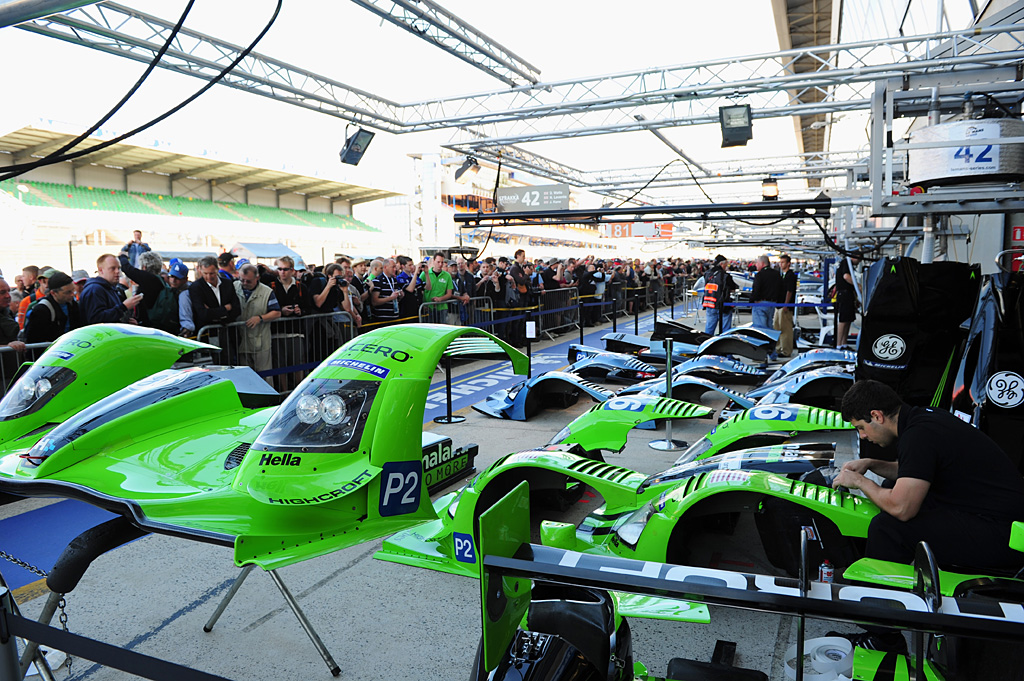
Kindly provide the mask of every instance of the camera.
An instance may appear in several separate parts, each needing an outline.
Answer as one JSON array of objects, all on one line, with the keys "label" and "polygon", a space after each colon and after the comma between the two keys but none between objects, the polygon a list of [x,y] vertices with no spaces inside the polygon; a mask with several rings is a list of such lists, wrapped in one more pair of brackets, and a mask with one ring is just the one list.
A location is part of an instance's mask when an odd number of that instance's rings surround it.
[{"label": "camera", "polygon": [[344,281],[343,277],[339,275],[337,275],[333,277],[336,283],[337,284],[341,285]]}]

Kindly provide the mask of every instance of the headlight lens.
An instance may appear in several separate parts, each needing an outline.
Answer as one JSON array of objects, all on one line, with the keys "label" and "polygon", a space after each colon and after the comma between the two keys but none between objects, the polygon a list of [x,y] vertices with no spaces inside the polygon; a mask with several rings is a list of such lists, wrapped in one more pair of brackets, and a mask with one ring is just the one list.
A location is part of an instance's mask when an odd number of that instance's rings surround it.
[{"label": "headlight lens", "polygon": [[30,368],[0,400],[0,421],[20,417],[38,410],[57,394],[76,379],[75,371],[65,367],[35,365]]},{"label": "headlight lens", "polygon": [[296,406],[296,415],[300,422],[307,424],[315,424],[320,418],[320,401],[315,397],[311,395],[303,395],[298,400]]},{"label": "headlight lens", "polygon": [[646,525],[655,512],[654,504],[649,502],[626,518],[624,522],[615,529],[616,534],[622,542],[635,549],[641,534]]},{"label": "headlight lens", "polygon": [[320,412],[324,421],[329,425],[336,426],[343,422],[347,416],[347,409],[344,401],[338,394],[331,394],[324,397],[320,403]]}]

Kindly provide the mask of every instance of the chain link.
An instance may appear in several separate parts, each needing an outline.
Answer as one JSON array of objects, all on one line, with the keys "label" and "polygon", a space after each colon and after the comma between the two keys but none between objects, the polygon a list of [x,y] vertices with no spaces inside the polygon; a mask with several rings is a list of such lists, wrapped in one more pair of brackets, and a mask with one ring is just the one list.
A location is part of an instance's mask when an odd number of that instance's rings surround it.
[{"label": "chain link", "polygon": [[0,551],[0,557],[15,565],[33,573],[36,575],[44,578],[48,576],[46,572],[1,550]]},{"label": "chain link", "polygon": [[[0,550],[0,558],[5,560],[38,576],[46,578],[48,573],[41,569],[15,557],[7,552]],[[62,627],[63,631],[68,632],[66,606],[66,600],[62,594],[58,606],[60,611],[59,620]],[[71,674],[72,657],[67,655],[63,666],[67,668],[69,678]]]},{"label": "chain link", "polygon": [[[66,611],[66,601],[64,595],[62,595],[58,605],[60,612],[58,619],[64,632],[69,632],[67,624],[68,619]],[[68,677],[70,678],[72,671],[72,665],[73,659],[71,655],[67,654],[63,665],[67,668]]]}]

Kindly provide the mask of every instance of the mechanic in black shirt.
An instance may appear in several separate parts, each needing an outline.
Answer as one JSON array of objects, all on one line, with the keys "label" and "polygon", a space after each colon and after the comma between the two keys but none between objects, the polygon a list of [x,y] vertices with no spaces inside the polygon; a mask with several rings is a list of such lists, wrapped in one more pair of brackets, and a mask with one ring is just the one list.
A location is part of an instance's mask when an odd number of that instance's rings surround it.
[{"label": "mechanic in black shirt", "polygon": [[[1023,562],[1020,554],[1008,547],[1012,521],[1024,519],[1024,480],[1004,452],[986,434],[945,411],[906,405],[890,387],[875,381],[866,380],[855,383],[843,397],[842,414],[857,430],[860,437],[884,447],[896,443],[897,462],[863,458],[846,463],[832,484],[860,490],[882,510],[869,525],[866,553],[867,557],[911,564],[918,541],[927,541],[940,565],[980,569],[1018,566]],[[869,470],[895,483],[890,487],[878,485],[863,475]]]},{"label": "mechanic in black shirt", "polygon": [[846,344],[851,325],[856,317],[856,308],[857,304],[856,291],[853,281],[852,268],[856,268],[861,260],[860,254],[856,252],[851,252],[848,259],[843,257],[837,269],[835,286],[836,292],[836,301],[838,316],[836,332],[836,343],[839,348]]}]

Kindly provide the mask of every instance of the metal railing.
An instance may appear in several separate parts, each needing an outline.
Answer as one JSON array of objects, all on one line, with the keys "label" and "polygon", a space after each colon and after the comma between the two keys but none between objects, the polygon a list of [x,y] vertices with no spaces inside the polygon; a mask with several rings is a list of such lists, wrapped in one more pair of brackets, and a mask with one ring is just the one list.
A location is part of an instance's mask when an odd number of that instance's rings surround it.
[{"label": "metal railing", "polygon": [[545,333],[551,338],[556,331],[562,331],[574,328],[579,328],[579,295],[576,286],[562,289],[549,291],[544,291],[540,294],[536,318],[538,325],[538,333]]},{"label": "metal railing", "polygon": [[426,323],[448,324],[455,326],[471,326],[483,328],[488,330],[493,324],[495,317],[492,301],[488,296],[471,297],[467,303],[462,303],[454,298],[441,302],[431,302],[421,304],[418,313],[419,322]]},{"label": "metal railing", "polygon": [[52,344],[49,342],[25,344],[25,351],[19,352],[8,346],[0,346],[0,397],[4,394],[23,363],[35,361]]},{"label": "metal railing", "polygon": [[352,320],[346,312],[333,312],[295,317],[283,317],[265,322],[251,329],[247,328],[245,322],[236,322],[226,325],[207,325],[197,331],[196,340],[223,348],[217,363],[250,366],[279,390],[287,390],[295,387],[302,378],[342,345],[356,336],[356,330]]}]

